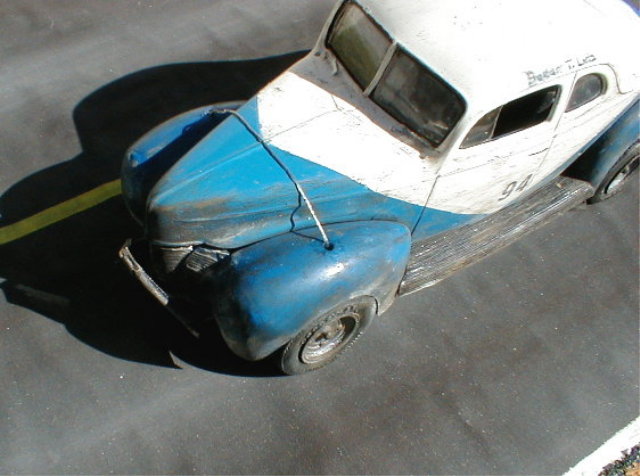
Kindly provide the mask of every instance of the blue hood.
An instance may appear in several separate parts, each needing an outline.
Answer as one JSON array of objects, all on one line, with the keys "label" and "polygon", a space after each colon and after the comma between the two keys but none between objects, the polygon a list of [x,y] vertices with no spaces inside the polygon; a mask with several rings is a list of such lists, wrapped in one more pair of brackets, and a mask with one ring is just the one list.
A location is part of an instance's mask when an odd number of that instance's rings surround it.
[{"label": "blue hood", "polygon": [[[206,243],[219,248],[236,248],[255,241],[261,237],[271,236],[291,229],[292,212],[299,205],[295,188],[285,173],[244,125],[236,117],[229,117],[187,153],[158,182],[152,190],[147,201],[147,234],[154,242],[169,245]],[[247,115],[248,106],[242,109],[243,117]]]},{"label": "blue hood", "polygon": [[[290,177],[240,119],[229,115],[223,122],[183,153],[148,193],[144,218],[147,237],[154,243],[169,246],[191,245],[204,243],[217,248],[234,249],[289,231],[313,227],[314,221]],[[322,222],[329,223],[374,219],[400,221],[411,228],[421,210],[417,206],[376,193],[347,177],[332,170],[279,149],[269,146],[289,172],[298,181],[312,201]],[[252,100],[237,111],[252,130],[259,131],[256,101]],[[158,146],[145,145],[147,150],[153,149],[157,156],[173,145],[163,143]],[[131,157],[149,156],[133,149]],[[167,135],[155,132],[159,138]],[[165,128],[171,129],[171,121]]]},{"label": "blue hood", "polygon": [[186,112],[173,118],[157,127],[138,140],[126,153],[122,166],[122,185],[125,201],[133,216],[142,223],[144,219],[147,198],[152,188],[163,175],[186,153],[223,121],[226,115],[220,114],[210,114],[211,105]]}]

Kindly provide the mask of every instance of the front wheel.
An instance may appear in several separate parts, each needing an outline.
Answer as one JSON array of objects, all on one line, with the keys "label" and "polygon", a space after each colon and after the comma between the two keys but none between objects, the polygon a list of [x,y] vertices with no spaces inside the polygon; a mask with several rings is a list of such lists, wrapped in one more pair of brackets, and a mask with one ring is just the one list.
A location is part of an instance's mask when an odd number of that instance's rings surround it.
[{"label": "front wheel", "polygon": [[375,314],[375,301],[370,298],[361,298],[342,304],[315,320],[298,334],[284,347],[279,362],[281,371],[290,375],[300,374],[320,368],[334,360],[338,355],[352,344],[362,332],[373,318]]},{"label": "front wheel", "polygon": [[625,152],[609,171],[596,190],[595,195],[588,200],[589,203],[596,203],[607,199],[621,191],[625,184],[629,181],[629,177],[637,170],[640,158],[640,142],[636,142],[635,144],[625,151]]}]

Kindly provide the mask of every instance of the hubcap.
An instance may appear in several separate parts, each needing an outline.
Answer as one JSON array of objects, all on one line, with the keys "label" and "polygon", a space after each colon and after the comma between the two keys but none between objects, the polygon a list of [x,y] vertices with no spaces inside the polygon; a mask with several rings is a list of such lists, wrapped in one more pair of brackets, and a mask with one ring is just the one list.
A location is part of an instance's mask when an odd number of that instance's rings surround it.
[{"label": "hubcap", "polygon": [[325,360],[333,356],[339,352],[349,340],[356,326],[357,318],[356,314],[349,314],[330,320],[312,334],[305,343],[301,351],[300,357],[302,361],[308,364],[314,364]]}]

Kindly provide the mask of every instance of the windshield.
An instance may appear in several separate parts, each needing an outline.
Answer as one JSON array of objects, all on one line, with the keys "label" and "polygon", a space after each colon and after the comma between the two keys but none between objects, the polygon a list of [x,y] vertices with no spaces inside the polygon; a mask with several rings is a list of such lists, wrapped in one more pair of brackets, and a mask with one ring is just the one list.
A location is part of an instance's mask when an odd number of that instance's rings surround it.
[{"label": "windshield", "polygon": [[364,14],[363,10],[348,2],[338,15],[329,38],[329,45],[344,66],[364,90],[372,81],[392,43],[388,36]]},{"label": "windshield", "polygon": [[395,44],[383,30],[354,3],[347,2],[338,14],[328,37],[327,45],[335,54],[343,66],[372,100],[393,117],[434,146],[440,145],[459,120],[464,111],[464,102],[460,95],[413,57]]}]

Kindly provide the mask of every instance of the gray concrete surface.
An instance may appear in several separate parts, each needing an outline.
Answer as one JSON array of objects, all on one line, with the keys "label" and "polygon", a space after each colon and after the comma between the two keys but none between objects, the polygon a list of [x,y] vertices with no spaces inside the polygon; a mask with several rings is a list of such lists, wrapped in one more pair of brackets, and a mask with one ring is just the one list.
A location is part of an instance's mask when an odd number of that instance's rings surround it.
[{"label": "gray concrete surface", "polygon": [[[114,257],[120,243],[138,231],[118,197],[0,248],[0,473],[132,474],[197,473],[561,474],[638,415],[638,185],[628,191],[604,204],[575,210],[516,244],[428,290],[401,299],[371,327],[366,336],[342,359],[322,371],[296,378],[274,377],[266,365],[243,363],[229,353],[215,333],[197,343],[127,276]],[[310,47],[330,8],[331,0],[89,1],[6,0],[0,3],[0,229],[116,178],[123,150],[147,129],[182,110],[215,101],[245,97],[299,56],[290,53]]]}]

